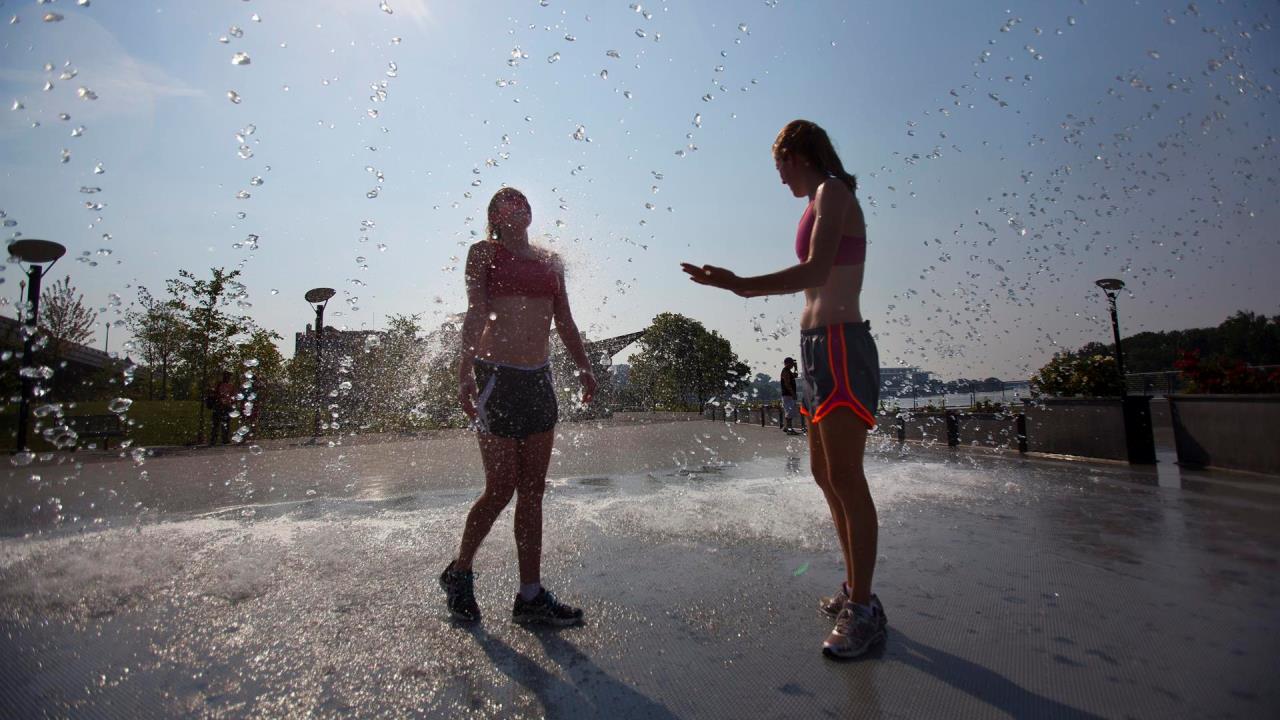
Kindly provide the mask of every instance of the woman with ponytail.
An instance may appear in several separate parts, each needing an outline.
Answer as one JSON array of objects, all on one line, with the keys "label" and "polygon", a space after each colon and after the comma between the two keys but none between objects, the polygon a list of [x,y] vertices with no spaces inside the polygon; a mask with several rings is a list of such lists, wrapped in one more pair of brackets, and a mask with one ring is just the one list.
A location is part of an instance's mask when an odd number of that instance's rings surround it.
[{"label": "woman with ponytail", "polygon": [[801,412],[810,419],[809,441],[812,473],[825,496],[844,557],[846,577],[838,593],[819,602],[820,610],[835,620],[835,627],[823,643],[824,655],[846,659],[860,655],[885,638],[887,622],[883,607],[871,589],[877,550],[878,519],[862,464],[868,431],[874,427],[879,390],[878,352],[859,305],[866,254],[865,220],[856,195],[856,179],[845,170],[826,132],[814,122],[794,119],[781,130],[773,145],[774,161],[782,182],[798,198],[808,198],[795,239],[797,263],[778,272],[743,278],[724,268],[684,263],[681,268],[697,283],[729,290],[746,297],[804,292],[805,303],[801,318]]},{"label": "woman with ponytail", "polygon": [[472,245],[466,261],[467,312],[462,326],[459,373],[459,402],[477,430],[485,474],[485,489],[468,513],[457,555],[442,572],[439,581],[447,596],[447,609],[455,619],[472,622],[480,619],[480,608],[474,596],[473,558],[498,516],[515,495],[516,501],[514,524],[520,581],[512,612],[514,622],[565,625],[582,622],[582,610],[560,602],[541,585],[542,503],[558,411],[549,360],[549,335],[552,323],[577,366],[583,402],[590,402],[597,386],[580,333],[571,314],[561,264],[557,255],[529,243],[531,208],[526,196],[513,188],[503,188],[494,195],[488,207],[488,237]]}]

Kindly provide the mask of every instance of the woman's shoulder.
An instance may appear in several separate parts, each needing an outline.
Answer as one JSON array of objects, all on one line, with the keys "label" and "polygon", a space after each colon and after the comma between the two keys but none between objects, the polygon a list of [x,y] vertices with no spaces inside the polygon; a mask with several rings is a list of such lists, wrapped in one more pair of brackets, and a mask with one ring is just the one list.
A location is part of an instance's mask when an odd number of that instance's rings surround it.
[{"label": "woman's shoulder", "polygon": [[472,244],[469,249],[468,254],[468,258],[487,259],[491,259],[500,244],[486,239],[482,239]]}]

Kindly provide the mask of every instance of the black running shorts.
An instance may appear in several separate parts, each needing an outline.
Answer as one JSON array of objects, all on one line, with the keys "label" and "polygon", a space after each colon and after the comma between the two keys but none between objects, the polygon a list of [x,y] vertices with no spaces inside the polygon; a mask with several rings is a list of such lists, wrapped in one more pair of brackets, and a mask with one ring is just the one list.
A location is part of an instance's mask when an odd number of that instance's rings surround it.
[{"label": "black running shorts", "polygon": [[474,373],[479,394],[476,403],[478,427],[480,432],[501,437],[520,439],[554,429],[558,416],[558,407],[549,363],[540,367],[526,368],[505,365],[477,359],[474,362]]}]

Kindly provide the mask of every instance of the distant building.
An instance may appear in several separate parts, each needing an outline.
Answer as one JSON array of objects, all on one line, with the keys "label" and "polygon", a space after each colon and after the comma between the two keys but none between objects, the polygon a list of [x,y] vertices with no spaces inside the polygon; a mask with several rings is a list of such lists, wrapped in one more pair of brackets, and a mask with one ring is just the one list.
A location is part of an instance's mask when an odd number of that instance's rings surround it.
[{"label": "distant building", "polygon": [[[61,360],[65,360],[71,368],[86,372],[98,371],[118,361],[105,352],[79,343],[66,343]],[[0,316],[0,347],[11,352],[20,357],[23,349],[22,323],[14,319]],[[126,359],[125,362],[132,364],[132,360]]]},{"label": "distant building", "polygon": [[[364,350],[370,338],[382,336],[383,331],[373,330],[338,330],[330,326],[325,326],[322,341],[325,352],[338,351],[348,353],[356,353]],[[315,348],[315,333],[311,324],[307,324],[305,332],[295,332],[295,356],[305,353],[313,353]]]},{"label": "distant building", "polygon": [[913,393],[926,393],[932,384],[930,371],[922,371],[919,367],[911,366],[909,367],[898,367],[880,368],[881,394],[887,396],[911,395]]}]

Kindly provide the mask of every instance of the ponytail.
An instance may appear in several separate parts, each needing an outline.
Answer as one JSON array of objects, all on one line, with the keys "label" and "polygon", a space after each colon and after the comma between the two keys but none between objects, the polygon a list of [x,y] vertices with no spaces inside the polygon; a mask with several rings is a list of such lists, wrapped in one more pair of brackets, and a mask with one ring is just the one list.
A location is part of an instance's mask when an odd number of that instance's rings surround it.
[{"label": "ponytail", "polygon": [[826,131],[815,123],[807,120],[798,119],[790,122],[780,131],[773,145],[772,150],[775,159],[782,160],[794,155],[808,160],[821,174],[838,179],[856,194],[857,183],[856,177],[846,171]]}]

